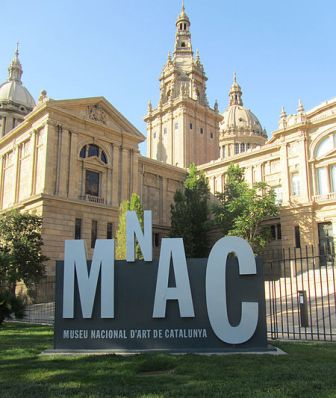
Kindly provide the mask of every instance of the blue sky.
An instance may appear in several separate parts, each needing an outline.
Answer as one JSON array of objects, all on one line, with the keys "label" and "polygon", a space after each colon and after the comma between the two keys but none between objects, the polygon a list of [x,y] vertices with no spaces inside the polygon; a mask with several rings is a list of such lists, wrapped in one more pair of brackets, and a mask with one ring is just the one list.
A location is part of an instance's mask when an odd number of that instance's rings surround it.
[{"label": "blue sky", "polygon": [[[41,89],[46,89],[51,98],[57,99],[104,96],[142,132],[146,133],[143,119],[149,98],[155,106],[159,97],[159,76],[169,51],[173,50],[176,18],[181,8],[181,0],[126,0],[120,1],[110,0],[82,1],[60,0],[55,1],[41,0],[22,1],[1,0],[0,82],[7,80],[7,68],[15,49],[16,41],[20,41],[20,58],[24,69],[23,82],[36,100]],[[285,106],[287,113],[295,113],[299,97],[307,110],[336,95],[335,67],[336,63],[335,29],[336,3],[331,0],[264,1],[185,0],[186,11],[191,21],[192,42],[194,51],[198,49],[208,77],[208,98],[211,106],[217,98],[221,112],[226,109],[233,72],[237,72],[238,80],[243,90],[244,105],[252,110],[270,135],[277,126],[281,105]]]}]

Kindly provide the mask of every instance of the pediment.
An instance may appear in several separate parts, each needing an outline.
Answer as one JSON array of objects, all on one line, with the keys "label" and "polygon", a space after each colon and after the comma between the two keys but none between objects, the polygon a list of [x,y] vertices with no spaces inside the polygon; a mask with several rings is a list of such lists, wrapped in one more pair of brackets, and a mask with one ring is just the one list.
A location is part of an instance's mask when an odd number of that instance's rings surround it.
[{"label": "pediment", "polygon": [[144,140],[145,138],[141,132],[130,122],[111,104],[103,97],[96,97],[90,98],[68,100],[64,100],[50,101],[49,104],[53,107],[63,111],[82,120],[85,120],[121,133],[125,132],[138,138],[139,142]]}]

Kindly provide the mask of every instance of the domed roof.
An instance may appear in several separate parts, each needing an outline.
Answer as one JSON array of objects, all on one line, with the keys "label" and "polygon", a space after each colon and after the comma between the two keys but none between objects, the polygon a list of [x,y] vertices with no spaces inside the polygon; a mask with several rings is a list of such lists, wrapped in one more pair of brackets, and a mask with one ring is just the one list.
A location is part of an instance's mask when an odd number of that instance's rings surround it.
[{"label": "domed roof", "polygon": [[0,86],[0,102],[13,102],[17,104],[25,106],[28,109],[33,109],[35,106],[35,102],[33,98],[27,89],[23,85],[18,82],[14,81],[7,81]]},{"label": "domed roof", "polygon": [[220,131],[224,132],[233,133],[243,133],[249,135],[257,135],[262,137],[267,138],[266,132],[262,127],[258,119],[252,112],[252,111],[244,107],[243,105],[241,88],[237,82],[236,78],[236,74],[234,74],[234,80],[229,93],[230,100],[229,105],[226,111],[222,114],[223,118],[222,122],[220,124]]},{"label": "domed roof", "polygon": [[29,92],[22,84],[21,77],[23,72],[21,64],[18,57],[19,53],[17,49],[14,57],[8,69],[9,75],[7,82],[0,85],[0,103],[13,103],[24,106],[28,110],[32,110],[35,106],[35,102],[33,98]]},{"label": "domed roof", "polygon": [[257,135],[264,135],[264,131],[258,119],[250,110],[246,108],[241,105],[230,105],[227,109],[222,115],[223,119],[220,125],[220,130],[230,132],[250,132]]}]

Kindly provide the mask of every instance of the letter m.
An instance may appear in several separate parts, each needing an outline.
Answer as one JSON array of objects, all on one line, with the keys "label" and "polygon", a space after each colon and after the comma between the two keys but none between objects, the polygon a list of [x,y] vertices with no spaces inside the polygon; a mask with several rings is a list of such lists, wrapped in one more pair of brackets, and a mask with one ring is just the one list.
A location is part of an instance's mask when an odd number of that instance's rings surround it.
[{"label": "letter m", "polygon": [[88,271],[85,243],[83,240],[67,240],[65,244],[64,273],[63,292],[63,318],[74,318],[75,275],[76,273],[79,296],[83,318],[91,318],[94,304],[99,276],[101,281],[101,318],[114,318],[114,240],[97,240],[93,255],[90,271]]}]

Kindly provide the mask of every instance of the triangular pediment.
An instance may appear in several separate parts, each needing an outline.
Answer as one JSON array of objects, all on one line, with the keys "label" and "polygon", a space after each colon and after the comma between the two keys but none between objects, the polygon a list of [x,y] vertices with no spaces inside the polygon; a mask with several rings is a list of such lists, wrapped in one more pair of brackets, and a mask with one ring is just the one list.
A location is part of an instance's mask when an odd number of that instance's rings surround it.
[{"label": "triangular pediment", "polygon": [[49,101],[48,105],[63,111],[82,120],[85,120],[98,125],[106,127],[121,133],[127,133],[137,137],[140,142],[144,140],[145,138],[141,132],[129,121],[111,104],[103,97],[94,97],[92,98],[75,99],[65,100],[53,100]]}]

